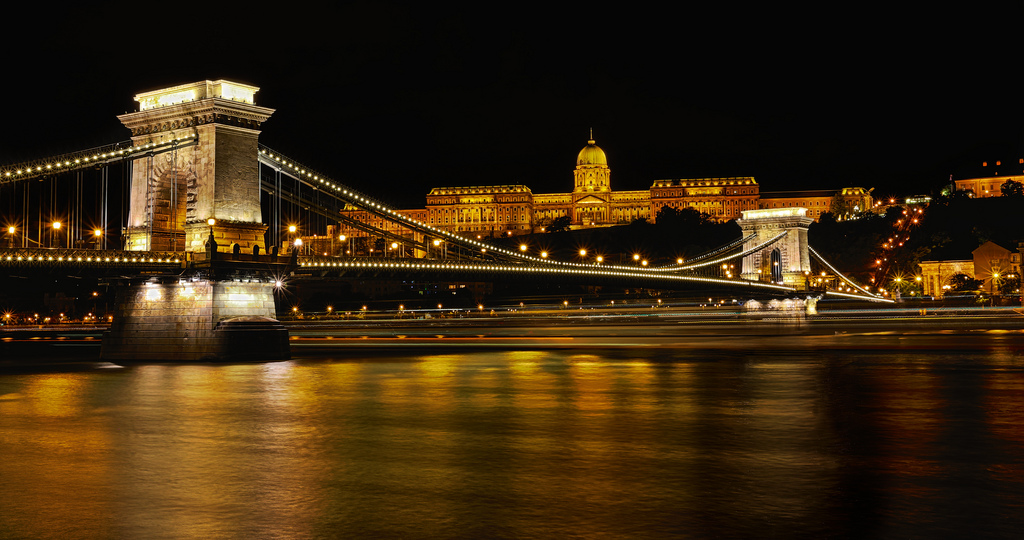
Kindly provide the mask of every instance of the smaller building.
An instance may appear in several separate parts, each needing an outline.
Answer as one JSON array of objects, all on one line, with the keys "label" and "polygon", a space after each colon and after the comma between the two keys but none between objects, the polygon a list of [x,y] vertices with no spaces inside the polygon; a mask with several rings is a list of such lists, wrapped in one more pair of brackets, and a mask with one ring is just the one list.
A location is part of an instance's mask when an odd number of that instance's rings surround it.
[{"label": "smaller building", "polygon": [[859,187],[848,187],[838,190],[812,190],[796,191],[762,192],[758,204],[758,209],[801,208],[807,208],[807,216],[817,221],[825,212],[831,212],[839,219],[844,219],[858,213],[871,210],[873,206],[872,188],[866,189]]}]

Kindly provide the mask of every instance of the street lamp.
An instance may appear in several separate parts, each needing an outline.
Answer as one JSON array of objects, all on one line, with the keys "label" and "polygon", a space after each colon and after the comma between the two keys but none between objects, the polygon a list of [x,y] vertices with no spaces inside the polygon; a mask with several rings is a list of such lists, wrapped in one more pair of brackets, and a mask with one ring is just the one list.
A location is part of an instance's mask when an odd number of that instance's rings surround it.
[{"label": "street lamp", "polygon": [[16,235],[16,227],[10,225],[7,229],[9,248],[13,248],[14,246]]},{"label": "street lamp", "polygon": [[95,228],[93,232],[93,236],[95,245],[97,250],[102,249],[103,230],[99,228]]},{"label": "street lamp", "polygon": [[60,221],[55,221],[51,223],[52,228],[51,243],[51,247],[55,247],[53,244],[57,241],[58,237],[62,224]]}]

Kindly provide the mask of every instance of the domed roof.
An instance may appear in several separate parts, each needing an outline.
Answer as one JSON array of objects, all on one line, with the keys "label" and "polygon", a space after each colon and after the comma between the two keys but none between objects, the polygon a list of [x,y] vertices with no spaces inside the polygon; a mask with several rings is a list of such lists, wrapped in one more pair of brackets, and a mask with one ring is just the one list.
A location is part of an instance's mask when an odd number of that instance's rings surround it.
[{"label": "domed roof", "polygon": [[606,166],[608,165],[605,153],[600,147],[596,145],[594,140],[590,138],[586,147],[583,148],[579,153],[577,159],[577,166],[586,165],[599,165]]}]

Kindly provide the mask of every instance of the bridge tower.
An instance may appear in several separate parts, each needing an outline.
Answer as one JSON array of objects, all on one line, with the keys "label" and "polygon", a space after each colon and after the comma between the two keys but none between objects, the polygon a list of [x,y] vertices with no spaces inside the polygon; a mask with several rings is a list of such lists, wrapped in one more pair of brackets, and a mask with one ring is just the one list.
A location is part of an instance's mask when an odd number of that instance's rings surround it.
[{"label": "bridge tower", "polygon": [[785,236],[763,249],[749,254],[743,258],[741,273],[742,279],[765,281],[782,284],[804,290],[808,284],[807,277],[811,270],[807,236],[809,226],[814,220],[808,217],[806,208],[792,207],[790,208],[750,210],[742,211],[742,219],[736,220],[742,230],[743,237],[756,235],[744,243],[744,251],[765,243],[785,232]]},{"label": "bridge tower", "polygon": [[151,154],[133,162],[127,249],[139,251],[190,251],[189,268],[185,275],[161,278],[141,276],[127,280],[117,291],[116,316],[102,343],[101,358],[112,361],[276,360],[289,357],[288,331],[275,320],[274,280],[266,269],[283,264],[266,254],[260,202],[258,139],[261,124],[275,111],[254,104],[257,87],[222,80],[204,81],[147,92],[135,96],[140,110],[117,117],[132,131],[133,146],[180,141],[171,151]]},{"label": "bridge tower", "polygon": [[[220,251],[231,252],[235,244],[249,254],[255,246],[265,251],[260,199],[258,143],[261,125],[275,110],[255,105],[254,97],[258,87],[224,80],[207,80],[138,94],[139,111],[117,116],[131,130],[134,146],[179,140],[180,148],[133,161],[129,219],[125,249],[132,250],[176,251],[202,251],[212,231]],[[216,220],[212,228],[207,221],[211,219]]]}]

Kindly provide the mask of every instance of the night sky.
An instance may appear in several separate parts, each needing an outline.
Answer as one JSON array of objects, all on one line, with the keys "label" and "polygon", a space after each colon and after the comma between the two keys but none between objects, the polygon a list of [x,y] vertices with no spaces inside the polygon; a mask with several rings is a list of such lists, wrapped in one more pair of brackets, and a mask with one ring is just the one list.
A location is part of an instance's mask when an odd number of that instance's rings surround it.
[{"label": "night sky", "polygon": [[538,193],[571,191],[573,162],[591,130],[610,161],[613,190],[647,189],[655,179],[754,175],[764,191],[864,186],[882,195],[933,191],[950,178],[972,176],[982,160],[1015,162],[1024,155],[1023,112],[1019,88],[1021,1],[980,7],[894,6],[887,4],[723,3],[718,7],[626,8],[576,2],[572,7],[483,4],[469,10],[422,4],[414,8],[385,1],[319,8],[249,9],[203,3],[179,12],[171,3],[140,17],[139,7],[74,7],[66,11],[40,11],[6,23],[6,128],[0,136],[0,163],[5,164],[129,139],[115,115],[137,109],[132,97],[139,92],[206,79],[232,79],[260,86],[257,104],[278,110],[264,126],[260,142],[335,179],[404,207],[423,207],[425,194],[433,186],[521,183]]}]

